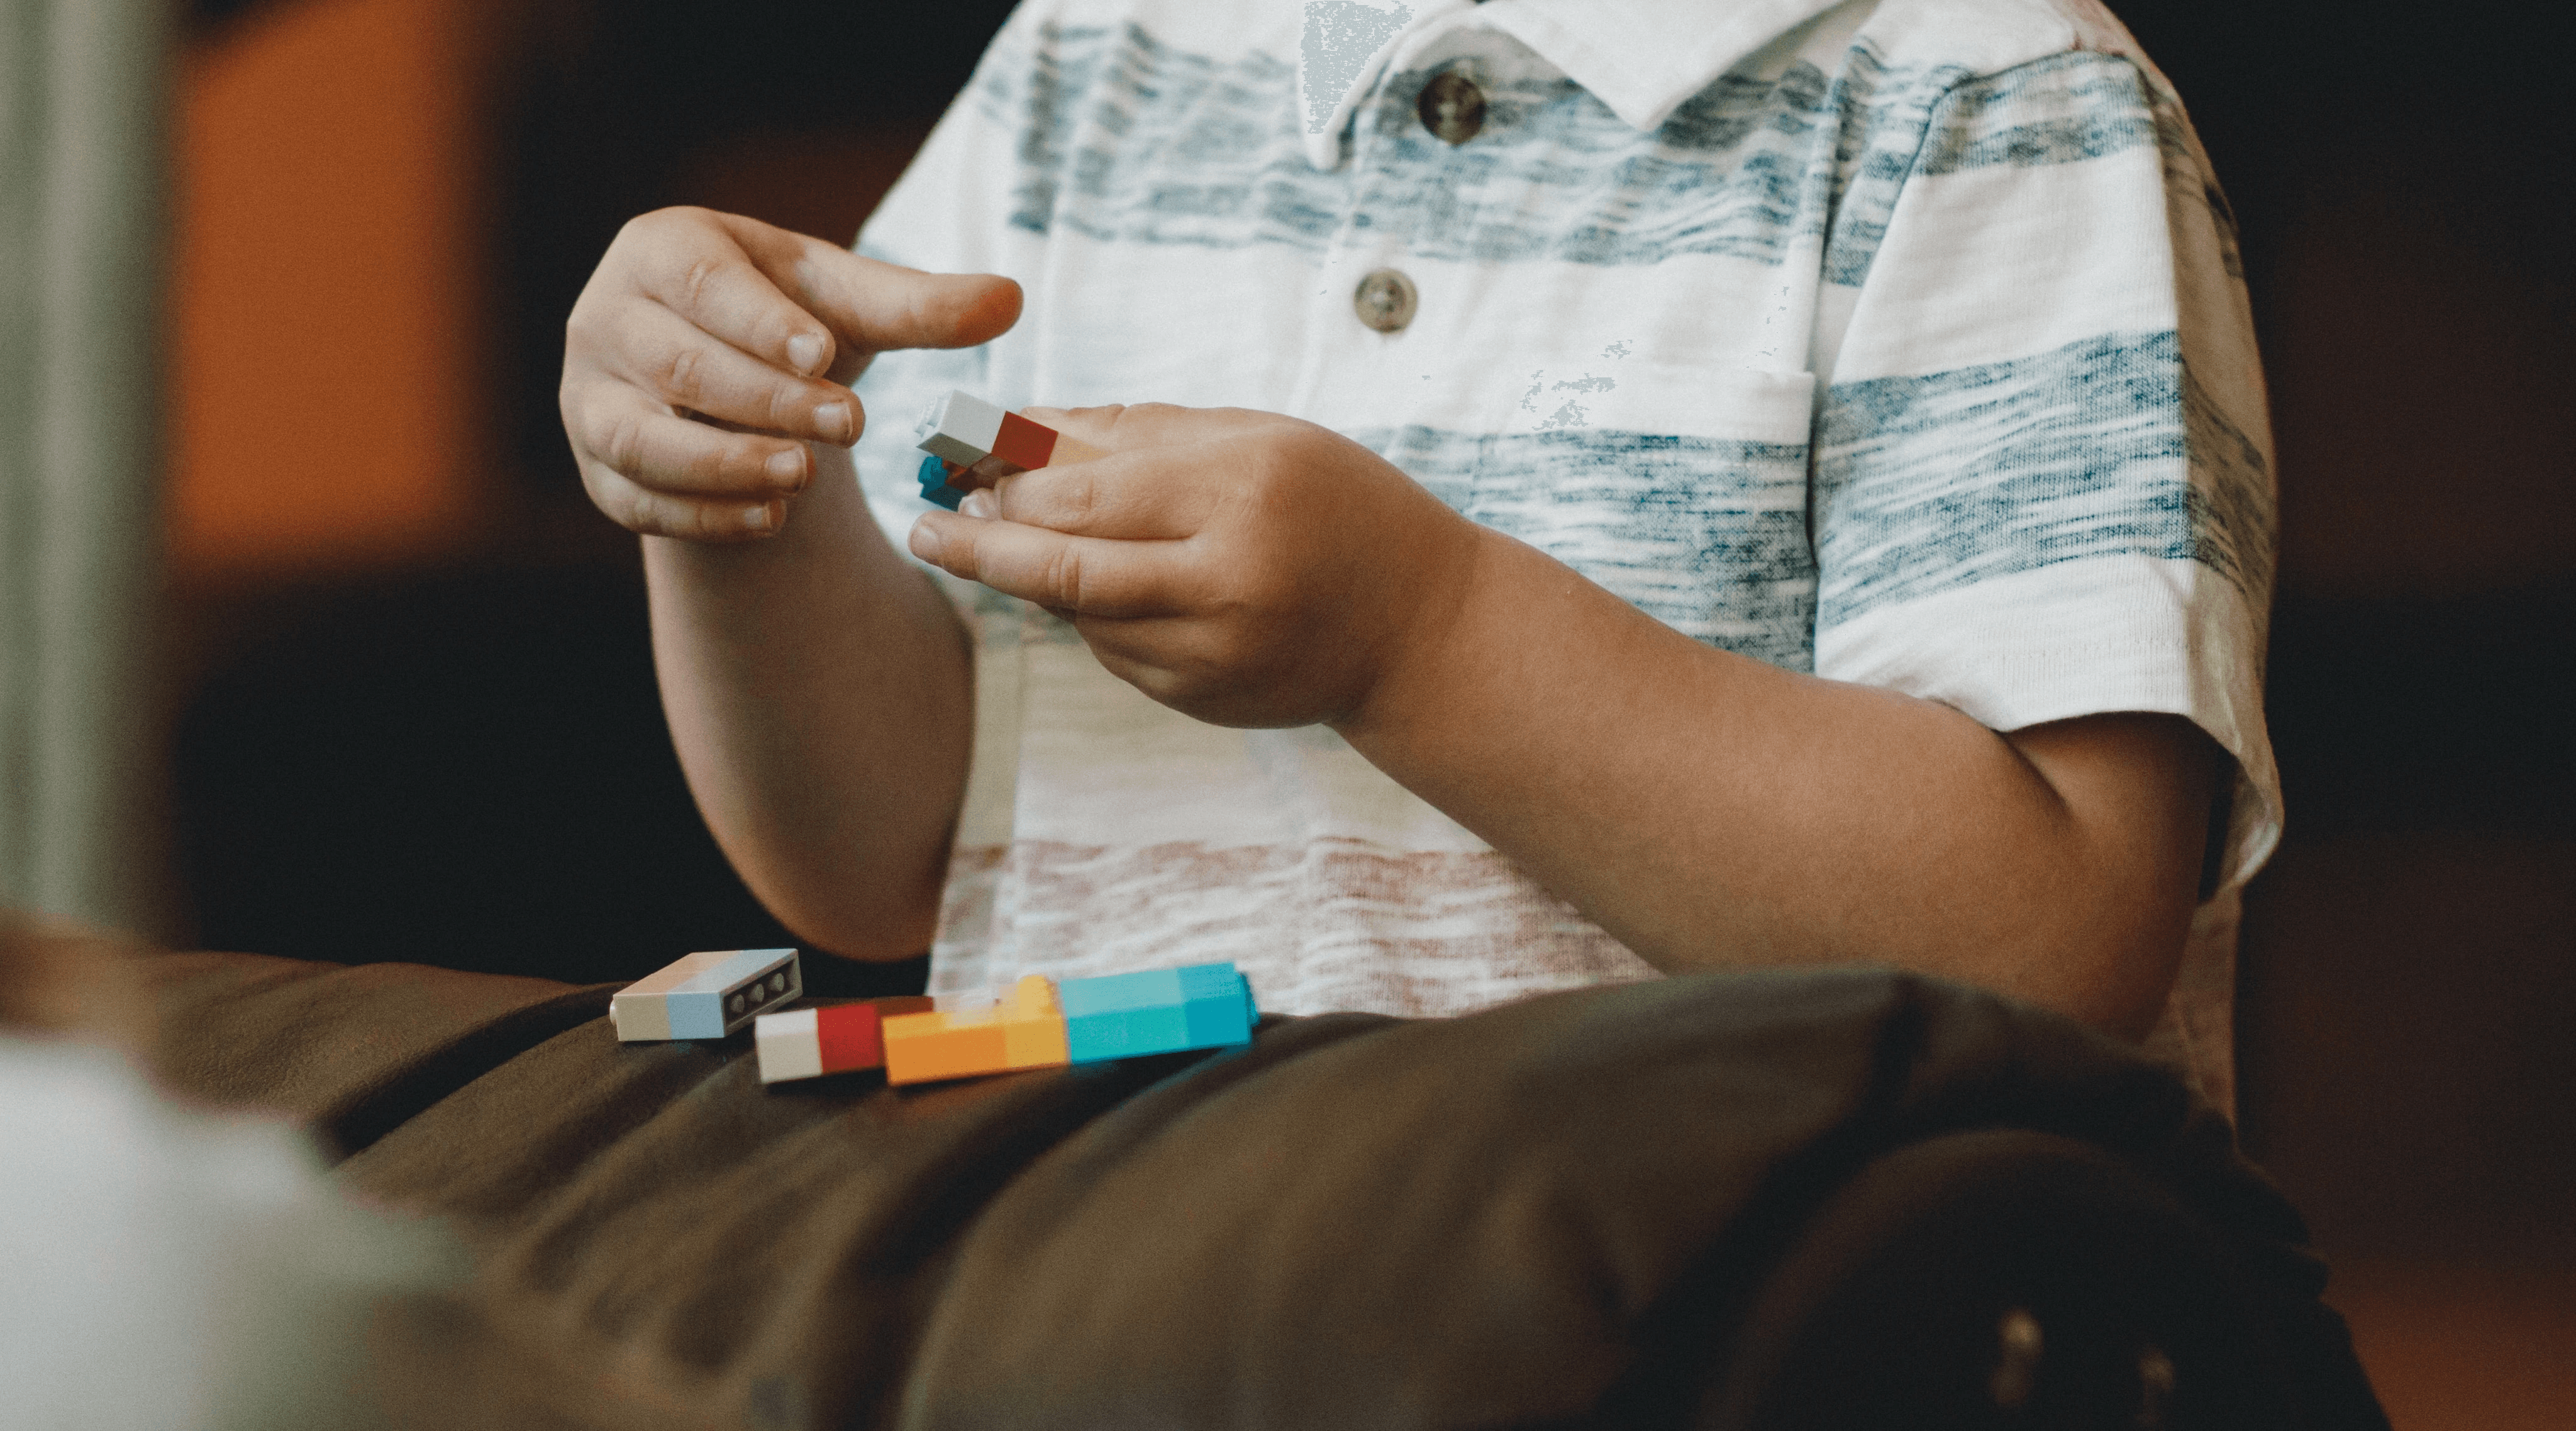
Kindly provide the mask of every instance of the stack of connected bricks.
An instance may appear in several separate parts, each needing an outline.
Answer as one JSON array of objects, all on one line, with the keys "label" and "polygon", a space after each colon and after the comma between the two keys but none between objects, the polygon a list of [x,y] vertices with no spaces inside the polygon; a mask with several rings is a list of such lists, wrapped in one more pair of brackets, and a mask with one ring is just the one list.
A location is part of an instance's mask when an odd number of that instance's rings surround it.
[{"label": "stack of connected bricks", "polygon": [[1021,415],[958,390],[937,401],[916,427],[917,446],[927,454],[917,476],[923,498],[954,511],[968,491],[992,486],[1003,477],[1051,465],[1095,459],[1106,454]]},{"label": "stack of connected bricks", "polygon": [[622,991],[612,999],[612,1020],[622,1041],[722,1038],[751,1022],[763,1082],[777,1082],[882,1067],[890,1083],[903,1084],[1247,1044],[1257,1012],[1248,982],[1229,962],[1056,981],[1030,974],[1004,995],[895,998],[770,1013],[801,995],[801,973],[792,949],[694,953]]}]

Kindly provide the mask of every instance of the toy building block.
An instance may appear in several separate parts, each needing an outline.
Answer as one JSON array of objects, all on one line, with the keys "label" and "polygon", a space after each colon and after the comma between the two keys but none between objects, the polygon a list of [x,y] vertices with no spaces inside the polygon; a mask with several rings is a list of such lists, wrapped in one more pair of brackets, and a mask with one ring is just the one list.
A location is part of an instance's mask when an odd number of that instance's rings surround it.
[{"label": "toy building block", "polygon": [[931,1010],[935,1001],[920,997],[896,997],[761,1015],[754,1022],[754,1038],[760,1078],[764,1084],[874,1068],[883,1065],[882,1018]]},{"label": "toy building block", "polygon": [[942,998],[934,1011],[887,1017],[881,1029],[889,1084],[907,1084],[1034,1068],[1062,1066],[1069,1061],[1065,1025],[1053,984],[1041,975],[1024,976],[1005,1001],[982,996]]},{"label": "toy building block", "polygon": [[801,972],[796,949],[694,952],[616,993],[610,1003],[610,1016],[619,1041],[715,1039],[730,1035],[764,1011],[782,1006],[802,996]]},{"label": "toy building block", "polygon": [[1088,460],[1107,454],[1039,423],[957,389],[935,403],[916,428],[919,448],[928,454],[917,475],[924,498],[954,511],[966,491],[992,486],[1003,477],[1057,463]]},{"label": "toy building block", "polygon": [[1257,1014],[1247,980],[1228,961],[1180,968],[1065,980],[1058,992],[1067,1027],[1069,1061],[1076,1064],[1151,1054],[1248,1044]]}]

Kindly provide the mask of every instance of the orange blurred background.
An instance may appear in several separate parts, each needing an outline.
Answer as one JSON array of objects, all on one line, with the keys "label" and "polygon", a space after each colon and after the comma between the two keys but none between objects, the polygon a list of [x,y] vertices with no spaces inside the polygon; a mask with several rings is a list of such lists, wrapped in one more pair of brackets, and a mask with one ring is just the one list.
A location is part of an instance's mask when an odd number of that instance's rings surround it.
[{"label": "orange blurred background", "polygon": [[481,60],[465,0],[336,0],[270,8],[183,54],[176,124],[169,547],[178,578],[189,583],[279,570],[425,561],[463,549],[492,500],[488,430],[476,420],[486,196],[476,187]]}]

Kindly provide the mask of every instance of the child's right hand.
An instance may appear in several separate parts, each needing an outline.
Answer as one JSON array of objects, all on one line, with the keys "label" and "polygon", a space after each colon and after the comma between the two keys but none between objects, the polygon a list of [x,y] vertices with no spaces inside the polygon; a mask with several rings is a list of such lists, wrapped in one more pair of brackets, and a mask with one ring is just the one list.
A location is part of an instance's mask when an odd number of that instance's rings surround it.
[{"label": "child's right hand", "polygon": [[588,493],[610,518],[639,533],[718,543],[772,536],[783,524],[788,500],[811,481],[816,465],[806,442],[855,443],[866,418],[849,387],[876,352],[892,348],[973,346],[996,337],[1017,321],[1021,292],[1011,280],[989,275],[937,275],[890,265],[750,219],[696,208],[671,208],[631,219],[613,241],[570,314],[560,398],[562,417]]}]

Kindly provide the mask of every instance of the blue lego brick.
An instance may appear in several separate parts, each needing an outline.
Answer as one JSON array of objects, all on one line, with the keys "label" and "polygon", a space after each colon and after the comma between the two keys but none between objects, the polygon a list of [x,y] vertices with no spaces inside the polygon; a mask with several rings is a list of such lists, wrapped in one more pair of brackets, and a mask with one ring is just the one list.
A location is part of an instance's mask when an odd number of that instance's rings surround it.
[{"label": "blue lego brick", "polygon": [[926,456],[917,474],[921,493],[924,499],[952,511],[957,510],[964,493],[949,485],[947,473],[941,459],[935,455]]},{"label": "blue lego brick", "polygon": [[1063,981],[1058,991],[1067,1024],[1069,1056],[1076,1063],[1249,1043],[1253,1013],[1249,985],[1230,963],[1214,964]]}]

